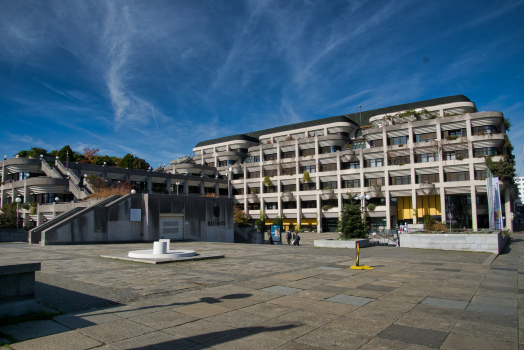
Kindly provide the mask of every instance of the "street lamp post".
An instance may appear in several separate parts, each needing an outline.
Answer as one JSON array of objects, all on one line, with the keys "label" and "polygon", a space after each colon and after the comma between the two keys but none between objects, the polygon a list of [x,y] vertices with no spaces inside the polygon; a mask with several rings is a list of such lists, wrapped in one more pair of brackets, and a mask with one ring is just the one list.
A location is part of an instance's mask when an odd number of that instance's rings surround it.
[{"label": "street lamp post", "polygon": [[364,209],[363,210],[363,218],[364,224],[366,221],[366,209],[365,211],[366,205],[366,200],[370,200],[371,198],[371,196],[370,195],[366,195],[362,194],[362,195],[356,197],[362,201]]},{"label": "street lamp post", "polygon": [[19,203],[21,202],[21,198],[18,196],[15,200],[17,204],[17,226],[16,224],[17,228],[17,232],[19,228]]}]

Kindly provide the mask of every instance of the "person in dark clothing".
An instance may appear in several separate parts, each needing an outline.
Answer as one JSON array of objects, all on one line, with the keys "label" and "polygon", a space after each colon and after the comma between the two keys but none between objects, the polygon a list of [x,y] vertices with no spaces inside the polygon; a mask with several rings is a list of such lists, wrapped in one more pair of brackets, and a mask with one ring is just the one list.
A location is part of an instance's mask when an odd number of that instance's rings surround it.
[{"label": "person in dark clothing", "polygon": [[300,238],[300,237],[297,232],[293,241],[293,245],[295,245],[299,246]]},{"label": "person in dark clothing", "polygon": [[287,231],[286,237],[288,245],[290,245],[291,241],[292,235],[290,231]]}]

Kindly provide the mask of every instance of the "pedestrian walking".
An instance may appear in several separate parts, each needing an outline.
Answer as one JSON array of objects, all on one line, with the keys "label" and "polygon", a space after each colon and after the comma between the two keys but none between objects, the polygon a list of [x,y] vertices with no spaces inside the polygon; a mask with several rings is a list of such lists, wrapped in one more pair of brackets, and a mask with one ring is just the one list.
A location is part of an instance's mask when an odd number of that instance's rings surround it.
[{"label": "pedestrian walking", "polygon": [[292,237],[292,235],[290,231],[287,231],[286,237],[288,245],[290,245]]},{"label": "pedestrian walking", "polygon": [[297,232],[296,234],[293,241],[293,245],[295,245],[299,246],[300,238],[300,237]]}]

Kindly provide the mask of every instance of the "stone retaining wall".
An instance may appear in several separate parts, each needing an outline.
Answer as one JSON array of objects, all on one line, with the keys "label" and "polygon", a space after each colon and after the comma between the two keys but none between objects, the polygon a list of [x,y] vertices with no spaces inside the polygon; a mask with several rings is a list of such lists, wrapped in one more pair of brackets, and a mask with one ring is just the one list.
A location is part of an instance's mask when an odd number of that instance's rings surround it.
[{"label": "stone retaining wall", "polygon": [[20,229],[18,231],[15,229],[4,229],[0,230],[0,243],[5,242],[28,242],[28,232],[24,230]]},{"label": "stone retaining wall", "polygon": [[509,238],[501,234],[499,230],[490,234],[400,234],[400,247],[407,248],[435,249],[446,250],[470,251],[477,252],[485,252],[499,254],[508,242]]}]

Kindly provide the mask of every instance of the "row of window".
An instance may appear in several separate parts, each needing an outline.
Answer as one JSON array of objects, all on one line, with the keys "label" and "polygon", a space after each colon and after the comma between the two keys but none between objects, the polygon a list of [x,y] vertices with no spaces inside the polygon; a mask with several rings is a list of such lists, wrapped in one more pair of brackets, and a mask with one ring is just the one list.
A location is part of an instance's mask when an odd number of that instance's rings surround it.
[{"label": "row of window", "polygon": [[[301,209],[317,209],[317,202],[314,200],[307,201],[301,200]],[[368,204],[372,203],[376,206],[386,206],[386,201],[384,197],[377,197],[365,202]],[[320,207],[327,205],[334,207],[338,207],[338,199],[332,199],[330,200],[321,200]],[[290,201],[288,202],[282,202],[282,209],[297,209],[297,201]],[[487,195],[476,195],[476,205],[483,205],[487,204]],[[266,210],[278,210],[278,202],[272,202],[270,203],[263,203]],[[471,205],[471,196],[466,195],[461,197],[461,205]],[[260,210],[261,208],[260,203],[248,203],[248,210]],[[390,206],[397,206],[398,202],[397,198],[393,197],[390,200]],[[349,199],[342,198],[342,205],[348,204]],[[449,196],[446,196],[446,202],[449,202]],[[243,204],[239,205],[244,209]]]}]

